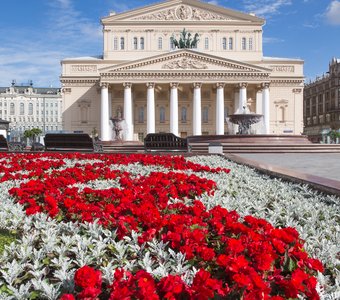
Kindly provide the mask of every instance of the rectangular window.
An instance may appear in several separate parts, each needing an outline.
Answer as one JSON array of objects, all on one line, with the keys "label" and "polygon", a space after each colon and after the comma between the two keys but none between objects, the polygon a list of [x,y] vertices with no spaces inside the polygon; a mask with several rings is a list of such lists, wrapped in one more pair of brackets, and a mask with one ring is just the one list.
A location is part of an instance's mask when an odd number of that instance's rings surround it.
[{"label": "rectangular window", "polygon": [[249,38],[249,50],[253,50],[253,38]]},{"label": "rectangular window", "polygon": [[229,44],[228,48],[229,50],[233,50],[233,39],[231,36],[229,39]]},{"label": "rectangular window", "polygon": [[14,115],[15,113],[15,108],[14,103],[11,103],[10,106],[10,115]]},{"label": "rectangular window", "polygon": [[170,50],[176,49],[175,48],[174,43],[172,38],[170,38]]},{"label": "rectangular window", "polygon": [[114,37],[114,50],[118,50],[118,38],[116,37]]},{"label": "rectangular window", "polygon": [[144,37],[141,37],[140,40],[140,49],[143,50],[144,50],[144,43],[145,45],[144,41]]},{"label": "rectangular window", "polygon": [[120,50],[124,50],[125,48],[125,41],[124,37],[121,37],[120,40]]},{"label": "rectangular window", "polygon": [[134,50],[137,50],[138,48],[138,38],[136,37],[134,37],[133,42],[133,46]]},{"label": "rectangular window", "polygon": [[163,46],[162,45],[162,37],[159,37],[158,40],[158,50],[162,50]]},{"label": "rectangular window", "polygon": [[246,50],[246,39],[244,36],[242,39],[242,43],[241,48],[242,50]]},{"label": "rectangular window", "polygon": [[209,50],[209,39],[207,36],[205,39],[205,50]]},{"label": "rectangular window", "polygon": [[228,39],[224,38],[222,40],[222,46],[223,50],[227,50],[227,40]]}]

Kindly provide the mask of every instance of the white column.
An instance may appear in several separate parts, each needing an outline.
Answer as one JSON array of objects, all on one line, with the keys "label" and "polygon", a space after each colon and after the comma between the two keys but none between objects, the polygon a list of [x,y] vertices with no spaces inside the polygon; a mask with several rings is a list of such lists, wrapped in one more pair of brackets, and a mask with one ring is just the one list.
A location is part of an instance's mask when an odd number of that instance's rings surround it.
[{"label": "white column", "polygon": [[247,107],[247,83],[240,83],[239,86],[239,106],[238,113],[244,113],[244,111]]},{"label": "white column", "polygon": [[178,123],[178,83],[170,83],[170,132],[177,136],[179,136]]},{"label": "white column", "polygon": [[110,140],[113,140],[114,138],[113,122],[111,121],[112,117],[112,93],[110,92],[108,93],[109,111],[109,119],[110,135]]},{"label": "white column", "polygon": [[194,83],[194,87],[193,104],[193,135],[202,135],[201,124],[201,83]]},{"label": "white column", "polygon": [[262,92],[261,90],[257,90],[256,93],[256,114],[262,114]]},{"label": "white column", "polygon": [[223,135],[224,133],[224,85],[226,84],[222,83],[217,83],[216,102],[216,135]]},{"label": "white column", "polygon": [[124,117],[126,126],[125,131],[124,140],[127,141],[132,141],[133,139],[133,122],[132,103],[132,97],[131,88],[132,84],[130,83],[124,83]]},{"label": "white column", "polygon": [[269,134],[270,132],[270,111],[269,104],[270,100],[269,95],[269,83],[264,83],[262,86],[262,107],[264,122],[264,132],[265,134]]},{"label": "white column", "polygon": [[155,84],[153,83],[147,83],[147,133],[155,133],[155,103],[154,90]]},{"label": "white column", "polygon": [[101,88],[101,140],[104,141],[110,141],[111,139],[110,127],[109,120],[109,101],[108,84],[104,83],[102,83]]},{"label": "white column", "polygon": [[239,109],[239,90],[235,90],[234,95],[234,113],[238,113]]}]

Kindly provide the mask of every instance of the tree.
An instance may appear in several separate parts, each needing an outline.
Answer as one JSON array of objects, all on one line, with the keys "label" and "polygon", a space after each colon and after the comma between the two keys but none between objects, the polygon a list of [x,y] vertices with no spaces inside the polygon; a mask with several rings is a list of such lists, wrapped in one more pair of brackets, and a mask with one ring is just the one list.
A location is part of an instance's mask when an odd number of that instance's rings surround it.
[{"label": "tree", "polygon": [[33,128],[29,130],[25,130],[24,135],[24,137],[28,138],[30,141],[32,143],[36,141],[36,137],[38,137],[42,132],[42,130],[38,128]]}]

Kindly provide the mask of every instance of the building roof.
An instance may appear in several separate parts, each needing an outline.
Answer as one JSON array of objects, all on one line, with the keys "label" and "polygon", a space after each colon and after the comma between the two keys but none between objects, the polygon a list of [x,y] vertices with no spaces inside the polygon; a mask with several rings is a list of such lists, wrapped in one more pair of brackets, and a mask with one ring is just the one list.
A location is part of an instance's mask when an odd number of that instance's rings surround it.
[{"label": "building roof", "polygon": [[[31,88],[32,90],[32,94],[52,95],[58,95],[60,92],[60,88],[46,87],[42,87],[22,86],[20,84],[20,86],[15,85],[11,87],[15,88],[14,89],[16,94],[28,94],[27,91],[27,89]],[[0,87],[0,94],[5,94],[9,92],[10,87]]]},{"label": "building roof", "polygon": [[81,61],[88,60],[102,60],[103,58],[102,54],[97,56],[90,56],[78,57],[74,57],[64,58],[63,61],[72,60],[72,61],[77,60]]},{"label": "building roof", "polygon": [[303,61],[302,59],[298,58],[289,58],[275,57],[263,56],[263,61],[274,61],[272,60],[279,61]]}]

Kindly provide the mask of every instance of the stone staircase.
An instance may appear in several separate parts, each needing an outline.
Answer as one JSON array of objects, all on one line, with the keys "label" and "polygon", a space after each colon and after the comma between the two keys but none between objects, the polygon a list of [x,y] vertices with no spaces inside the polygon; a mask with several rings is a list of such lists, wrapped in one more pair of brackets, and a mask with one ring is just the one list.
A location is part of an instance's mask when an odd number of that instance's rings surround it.
[{"label": "stone staircase", "polygon": [[[340,144],[324,144],[302,143],[289,143],[285,144],[281,143],[276,143],[273,141],[266,143],[253,143],[255,142],[248,143],[244,142],[240,143],[230,143],[220,141],[222,142],[214,142],[222,145],[223,149],[223,153],[340,153]],[[142,143],[113,143],[109,144],[103,145],[103,151],[106,153],[145,153],[144,146]],[[191,149],[191,153],[196,154],[209,154],[209,144],[212,142],[190,142]],[[169,153],[175,153],[174,151]]]},{"label": "stone staircase", "polygon": [[[221,143],[223,149],[223,153],[340,153],[340,144],[289,144],[285,145],[271,144],[235,143]],[[203,154],[209,153],[209,143],[192,143],[192,153]]]}]

